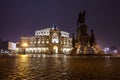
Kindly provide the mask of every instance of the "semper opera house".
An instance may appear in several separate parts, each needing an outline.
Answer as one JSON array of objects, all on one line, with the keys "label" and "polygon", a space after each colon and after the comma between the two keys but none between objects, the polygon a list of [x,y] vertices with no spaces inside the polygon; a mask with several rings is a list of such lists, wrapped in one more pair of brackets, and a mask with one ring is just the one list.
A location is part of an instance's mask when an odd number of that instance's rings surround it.
[{"label": "semper opera house", "polygon": [[44,54],[58,53],[69,54],[72,48],[72,38],[70,38],[69,33],[64,31],[62,31],[55,26],[57,25],[52,25],[52,28],[47,28],[39,30],[37,30],[35,31],[35,35],[30,37],[20,37],[20,40],[18,45],[17,48],[16,52],[21,53],[25,52],[26,53],[39,53],[37,54],[46,53]]}]

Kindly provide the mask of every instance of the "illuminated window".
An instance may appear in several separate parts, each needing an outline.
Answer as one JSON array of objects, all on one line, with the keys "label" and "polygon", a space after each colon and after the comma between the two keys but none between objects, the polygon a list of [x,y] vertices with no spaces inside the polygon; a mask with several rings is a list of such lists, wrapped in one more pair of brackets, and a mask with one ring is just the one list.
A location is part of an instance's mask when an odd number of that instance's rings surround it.
[{"label": "illuminated window", "polygon": [[63,44],[62,40],[61,43],[62,44]]},{"label": "illuminated window", "polygon": [[42,42],[44,45],[45,42],[43,38]]},{"label": "illuminated window", "polygon": [[66,44],[66,41],[64,39],[64,44]]},{"label": "illuminated window", "polygon": [[38,44],[40,44],[40,41],[38,41]]},{"label": "illuminated window", "polygon": [[34,44],[36,44],[36,41],[34,41]]},{"label": "illuminated window", "polygon": [[69,40],[67,40],[67,44],[69,45]]},{"label": "illuminated window", "polygon": [[46,44],[49,44],[49,40],[47,38]]},{"label": "illuminated window", "polygon": [[31,45],[33,42],[30,42]]}]

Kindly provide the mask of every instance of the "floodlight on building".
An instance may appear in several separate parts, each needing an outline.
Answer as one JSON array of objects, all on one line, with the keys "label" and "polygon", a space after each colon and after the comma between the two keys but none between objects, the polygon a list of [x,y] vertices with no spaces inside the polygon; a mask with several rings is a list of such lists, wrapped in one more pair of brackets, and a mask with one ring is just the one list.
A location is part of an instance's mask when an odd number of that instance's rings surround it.
[{"label": "floodlight on building", "polygon": [[26,42],[22,44],[23,47],[27,47],[28,45]]}]

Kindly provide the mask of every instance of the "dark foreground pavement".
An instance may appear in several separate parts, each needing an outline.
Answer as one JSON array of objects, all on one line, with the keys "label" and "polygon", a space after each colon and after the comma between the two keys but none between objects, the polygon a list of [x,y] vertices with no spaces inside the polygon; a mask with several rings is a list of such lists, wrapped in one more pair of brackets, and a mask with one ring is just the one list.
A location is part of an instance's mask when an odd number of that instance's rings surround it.
[{"label": "dark foreground pavement", "polygon": [[21,55],[23,56],[15,57],[0,57],[0,80],[120,80],[120,58],[118,57],[104,57],[80,56],[82,57],[76,56],[67,56],[61,55],[57,56],[57,55],[52,56],[40,55],[36,57],[37,56],[29,57],[31,56]]}]

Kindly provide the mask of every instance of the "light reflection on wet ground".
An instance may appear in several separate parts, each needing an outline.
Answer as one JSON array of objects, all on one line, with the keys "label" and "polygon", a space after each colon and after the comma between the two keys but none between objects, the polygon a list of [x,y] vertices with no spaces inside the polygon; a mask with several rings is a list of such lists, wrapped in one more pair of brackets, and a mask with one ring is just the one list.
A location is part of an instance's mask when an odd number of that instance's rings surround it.
[{"label": "light reflection on wet ground", "polygon": [[55,79],[60,80],[119,80],[120,78],[120,58],[116,57],[112,57],[112,58],[107,56],[107,57],[88,56],[74,56],[74,57],[62,55],[43,55],[35,56],[21,55],[23,56],[15,57],[0,57],[0,80],[57,80]]}]

